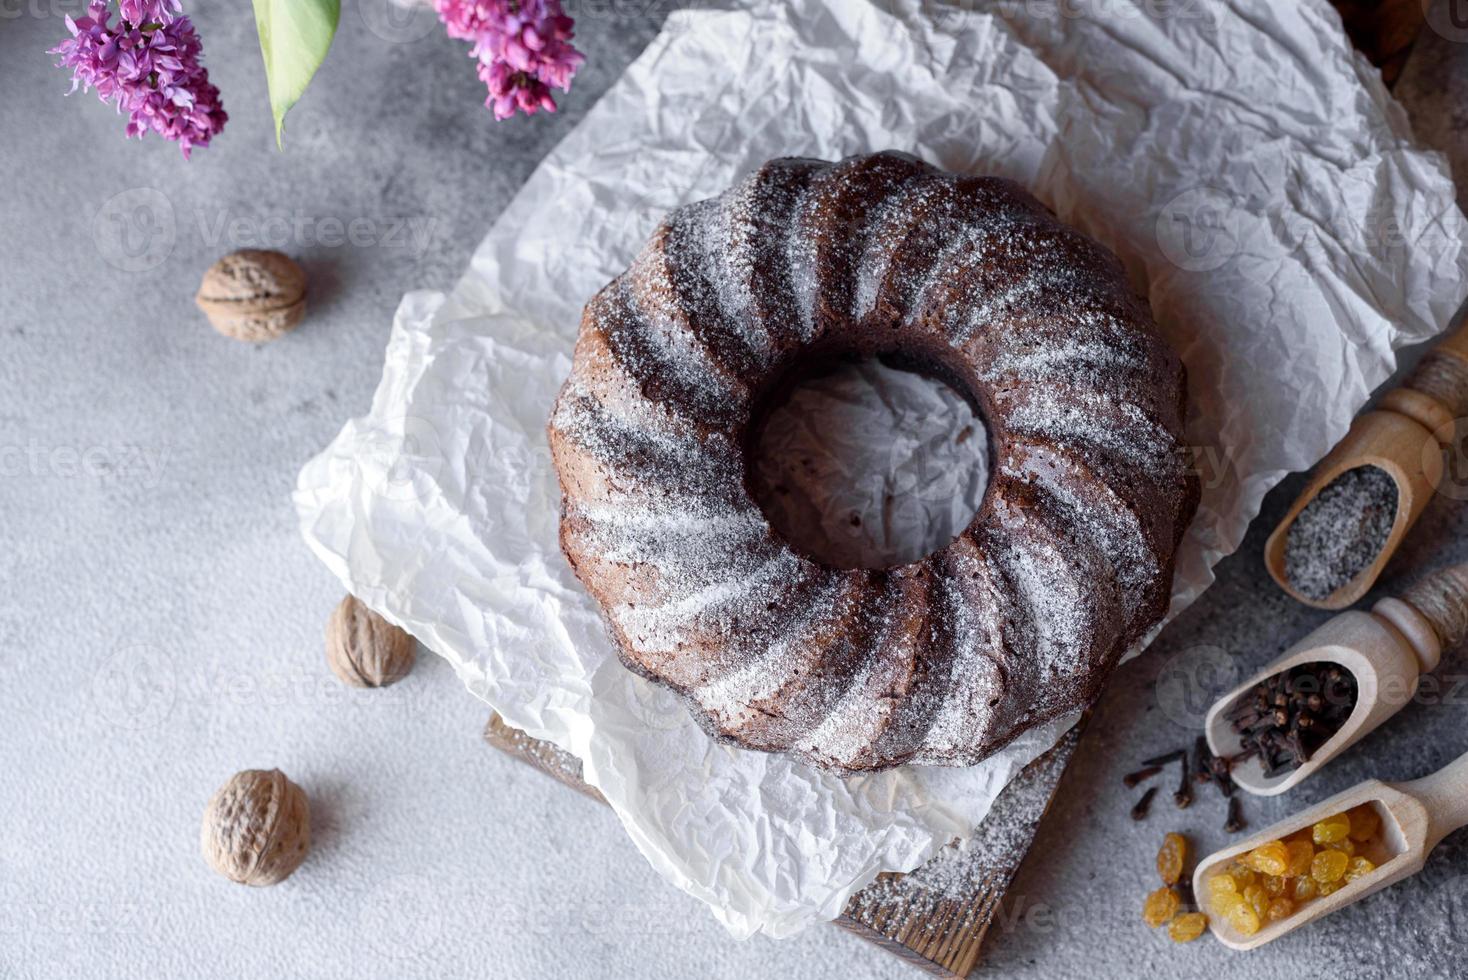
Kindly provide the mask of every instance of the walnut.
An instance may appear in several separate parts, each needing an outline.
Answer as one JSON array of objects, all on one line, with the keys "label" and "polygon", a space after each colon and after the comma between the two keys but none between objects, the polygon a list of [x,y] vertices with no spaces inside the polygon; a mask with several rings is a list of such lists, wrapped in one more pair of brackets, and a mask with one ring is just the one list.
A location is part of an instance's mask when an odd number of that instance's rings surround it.
[{"label": "walnut", "polygon": [[407,633],[383,619],[349,594],[332,613],[326,632],[326,650],[328,662],[333,672],[345,683],[358,687],[385,687],[401,679],[412,669],[416,658],[414,641]]},{"label": "walnut", "polygon": [[302,319],[305,309],[306,278],[299,265],[287,256],[273,251],[243,250],[226,255],[207,270],[196,297],[196,303],[220,333],[238,340],[259,343],[272,340],[293,329]]},{"label": "walnut", "polygon": [[310,846],[309,805],[303,790],[278,770],[245,770],[234,775],[211,799],[202,822],[201,845],[206,862],[217,872],[235,882],[253,886],[273,885],[287,878],[302,863]]}]

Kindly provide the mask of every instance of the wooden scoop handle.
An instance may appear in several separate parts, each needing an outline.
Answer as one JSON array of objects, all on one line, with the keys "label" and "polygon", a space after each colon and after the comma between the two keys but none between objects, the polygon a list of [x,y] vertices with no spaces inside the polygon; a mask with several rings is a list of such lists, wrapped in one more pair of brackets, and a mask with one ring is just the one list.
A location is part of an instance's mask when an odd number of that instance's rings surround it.
[{"label": "wooden scoop handle", "polygon": [[[1468,562],[1436,569],[1415,582],[1401,593],[1401,598],[1425,617],[1436,633],[1443,648],[1452,648],[1468,637]],[[1435,662],[1426,669],[1436,667]]]},{"label": "wooden scoop handle", "polygon": [[1456,419],[1468,414],[1468,324],[1464,324],[1442,339],[1422,359],[1406,380],[1404,388],[1427,395],[1439,403]]},{"label": "wooden scoop handle", "polygon": [[1468,825],[1468,753],[1437,772],[1400,788],[1416,798],[1426,808],[1428,822],[1425,833],[1424,856],[1432,851],[1440,841],[1450,833]]}]

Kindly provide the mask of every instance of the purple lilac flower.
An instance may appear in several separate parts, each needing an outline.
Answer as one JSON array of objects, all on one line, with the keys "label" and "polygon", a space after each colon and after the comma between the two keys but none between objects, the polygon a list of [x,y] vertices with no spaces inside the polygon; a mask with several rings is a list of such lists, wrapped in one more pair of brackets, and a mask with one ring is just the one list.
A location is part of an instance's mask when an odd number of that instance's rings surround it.
[{"label": "purple lilac flower", "polygon": [[557,108],[550,88],[569,89],[572,78],[585,58],[571,43],[574,21],[564,13],[559,0],[434,0],[436,8],[451,37],[474,42],[470,54],[479,60],[478,74],[490,90],[486,103],[497,119],[505,119],[519,111],[529,114],[542,110],[553,113]]},{"label": "purple lilac flower", "polygon": [[178,143],[186,160],[195,146],[206,147],[213,136],[221,132],[228,118],[220,103],[218,89],[210,83],[208,73],[200,63],[202,46],[189,18],[178,14],[178,0],[118,0],[122,18],[115,27],[109,23],[111,15],[105,0],[91,0],[86,18],[66,21],[73,36],[50,51],[60,56],[59,66],[73,69],[73,89],[96,90],[101,99],[128,113],[127,135],[140,137],[149,130]]}]

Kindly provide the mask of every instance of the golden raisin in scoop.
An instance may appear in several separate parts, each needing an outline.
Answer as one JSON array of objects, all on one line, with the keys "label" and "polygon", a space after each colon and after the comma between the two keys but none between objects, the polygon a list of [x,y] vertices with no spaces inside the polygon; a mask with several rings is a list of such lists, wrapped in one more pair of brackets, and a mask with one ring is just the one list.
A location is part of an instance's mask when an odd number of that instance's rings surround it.
[{"label": "golden raisin in scoop", "polygon": [[1209,877],[1206,886],[1210,896],[1216,900],[1223,895],[1238,894],[1239,890],[1237,882],[1233,876],[1227,873],[1220,873]]},{"label": "golden raisin in scoop", "polygon": [[1289,897],[1281,895],[1272,900],[1264,917],[1266,921],[1271,922],[1281,921],[1292,915],[1295,910],[1295,904]]},{"label": "golden raisin in scoop", "polygon": [[1270,902],[1270,897],[1261,885],[1252,885],[1245,889],[1242,897],[1261,919],[1265,916]]},{"label": "golden raisin in scoop", "polygon": [[1155,928],[1172,920],[1179,910],[1181,903],[1179,894],[1169,886],[1165,886],[1149,894],[1144,903],[1143,916],[1144,922],[1150,927]]},{"label": "golden raisin in scoop", "polygon": [[1294,897],[1297,902],[1306,902],[1316,897],[1319,893],[1319,886],[1313,877],[1306,876],[1296,879],[1294,890]]},{"label": "golden raisin in scoop", "polygon": [[1176,885],[1180,879],[1187,856],[1187,843],[1185,838],[1176,833],[1170,833],[1165,836],[1163,844],[1158,853],[1156,861],[1157,869],[1163,882],[1168,885]]},{"label": "golden raisin in scoop", "polygon": [[1327,849],[1316,855],[1312,862],[1311,876],[1321,885],[1339,882],[1345,874],[1349,864],[1350,859],[1344,852],[1332,849]]},{"label": "golden raisin in scoop", "polygon": [[1240,902],[1239,904],[1231,907],[1226,914],[1226,919],[1233,928],[1243,935],[1248,936],[1257,933],[1262,925],[1256,911],[1245,902]]},{"label": "golden raisin in scoop", "polygon": [[1263,888],[1266,893],[1272,897],[1282,895],[1286,887],[1286,878],[1281,876],[1266,876],[1263,880]]},{"label": "golden raisin in scoop", "polygon": [[1255,871],[1265,875],[1283,876],[1289,868],[1290,855],[1286,845],[1281,841],[1271,841],[1256,848],[1241,859],[1243,864]]},{"label": "golden raisin in scoop", "polygon": [[1304,840],[1292,840],[1286,845],[1289,856],[1288,867],[1284,876],[1290,878],[1295,878],[1310,874],[1309,873],[1315,850],[1311,842]]},{"label": "golden raisin in scoop", "polygon": [[1238,858],[1228,867],[1228,872],[1236,882],[1239,889],[1241,890],[1251,884],[1257,883],[1258,877],[1258,872],[1242,863],[1242,858]]},{"label": "golden raisin in scoop", "polygon": [[1351,859],[1344,876],[1345,881],[1350,882],[1369,874],[1376,870],[1376,865],[1368,859],[1362,856],[1356,856]]},{"label": "golden raisin in scoop", "polygon": [[1312,828],[1313,841],[1318,845],[1324,845],[1334,843],[1346,838],[1351,830],[1351,823],[1347,814],[1342,813],[1319,821]]},{"label": "golden raisin in scoop", "polygon": [[1195,940],[1207,929],[1207,917],[1203,913],[1191,912],[1176,917],[1169,925],[1169,934],[1172,940],[1177,943],[1186,943]]},{"label": "golden raisin in scoop", "polygon": [[1350,825],[1349,839],[1362,844],[1373,837],[1377,832],[1380,826],[1381,820],[1378,812],[1374,806],[1368,803],[1352,809],[1348,814]]}]

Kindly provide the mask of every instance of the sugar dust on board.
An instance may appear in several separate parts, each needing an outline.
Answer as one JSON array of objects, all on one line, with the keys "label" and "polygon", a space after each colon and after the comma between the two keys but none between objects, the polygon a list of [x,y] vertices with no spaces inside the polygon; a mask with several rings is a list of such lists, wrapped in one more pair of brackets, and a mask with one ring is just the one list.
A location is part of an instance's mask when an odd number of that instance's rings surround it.
[{"label": "sugar dust on board", "polygon": [[1386,471],[1376,466],[1366,465],[1347,470],[1324,487],[1297,516],[1287,531],[1284,555],[1285,575],[1295,590],[1313,600],[1323,600],[1349,583],[1375,560],[1386,543],[1396,517],[1399,493],[1396,483]]}]

